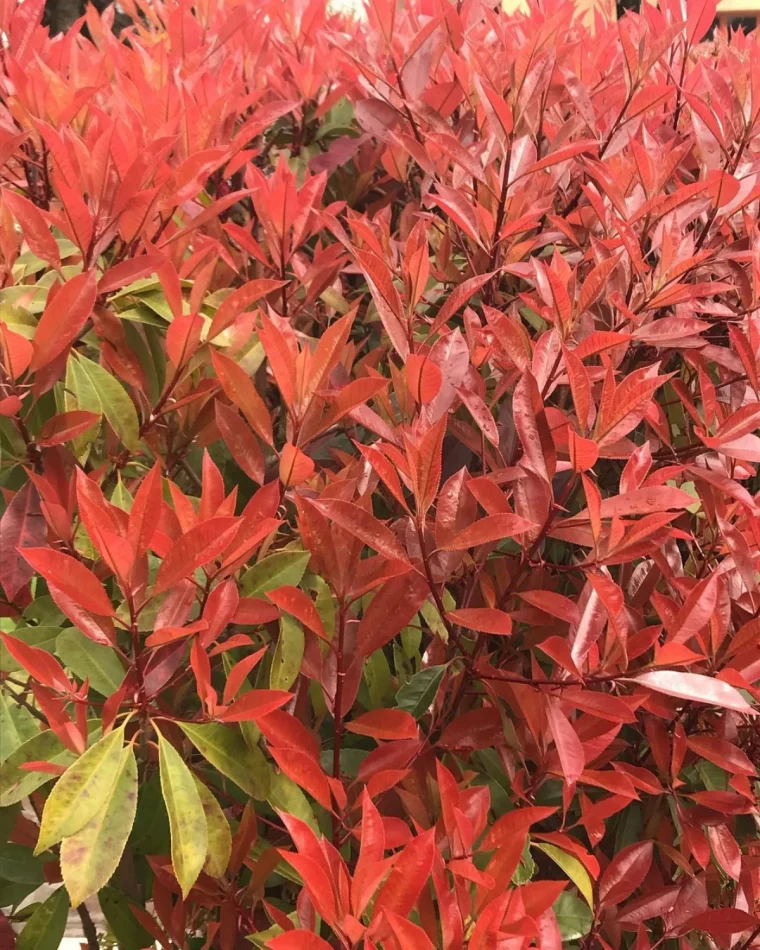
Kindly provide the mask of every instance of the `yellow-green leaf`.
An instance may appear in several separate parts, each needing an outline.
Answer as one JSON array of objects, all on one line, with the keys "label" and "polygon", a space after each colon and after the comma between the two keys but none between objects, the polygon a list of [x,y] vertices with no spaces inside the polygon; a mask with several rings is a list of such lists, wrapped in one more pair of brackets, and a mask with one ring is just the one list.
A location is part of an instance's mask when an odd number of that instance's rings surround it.
[{"label": "yellow-green leaf", "polygon": [[103,413],[116,434],[130,451],[137,451],[140,443],[138,418],[134,404],[122,384],[112,375],[100,365],[80,355],[77,355],[80,367],[97,394]]},{"label": "yellow-green leaf", "polygon": [[208,843],[206,859],[203,869],[211,876],[217,878],[222,877],[225,873],[230,859],[232,846],[232,837],[228,822],[219,804],[211,792],[201,781],[195,778],[196,784],[206,818],[208,833]]},{"label": "yellow-green leaf", "polygon": [[79,832],[91,819],[107,798],[113,786],[120,762],[124,739],[124,725],[97,742],[77,759],[57,781],[45,804],[35,855],[40,853],[63,839]]},{"label": "yellow-green leaf", "polygon": [[316,833],[320,830],[308,799],[298,785],[282,772],[273,774],[270,792],[267,800],[273,809],[281,811],[294,816],[307,823]]},{"label": "yellow-green leaf", "polygon": [[63,840],[60,853],[61,873],[72,904],[74,908],[105,886],[118,866],[134,822],[138,796],[137,765],[133,749],[130,745],[122,750],[121,759],[113,786],[107,800],[101,809],[78,833]]},{"label": "yellow-green leaf", "polygon": [[189,893],[205,863],[208,846],[208,830],[203,806],[192,774],[177,751],[159,734],[159,762],[161,787],[170,823],[172,864],[184,898]]},{"label": "yellow-green leaf", "polygon": [[559,866],[576,886],[589,905],[593,909],[593,886],[590,876],[581,862],[574,856],[551,844],[533,842],[534,847],[538,848],[546,854]]},{"label": "yellow-green leaf", "polygon": [[309,552],[284,550],[266,557],[252,566],[241,578],[241,595],[248,597],[262,597],[269,591],[285,585],[297,586],[305,573],[310,557]]},{"label": "yellow-green leaf", "polygon": [[237,730],[220,723],[178,723],[192,743],[210,764],[252,797],[261,800],[266,798],[269,786],[270,766],[259,749],[251,749]]},{"label": "yellow-green leaf", "polygon": [[270,689],[289,690],[299,675],[304,656],[305,642],[304,632],[299,622],[287,614],[283,614],[280,620],[280,632],[272,662],[270,674]]}]

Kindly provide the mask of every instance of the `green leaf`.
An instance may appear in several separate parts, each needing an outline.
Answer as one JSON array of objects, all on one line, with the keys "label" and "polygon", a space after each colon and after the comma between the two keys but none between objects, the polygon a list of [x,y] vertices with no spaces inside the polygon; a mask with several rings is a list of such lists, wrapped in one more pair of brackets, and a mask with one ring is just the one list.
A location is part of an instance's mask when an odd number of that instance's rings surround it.
[{"label": "green leaf", "polygon": [[399,690],[396,697],[396,707],[409,712],[416,720],[425,713],[434,700],[446,669],[445,665],[428,667],[416,674],[405,684]]},{"label": "green leaf", "polygon": [[210,790],[196,776],[195,781],[206,818],[208,833],[208,846],[204,870],[212,877],[218,878],[224,875],[231,856],[232,842],[230,827],[222,809]]},{"label": "green leaf", "polygon": [[568,892],[562,892],[553,907],[563,942],[567,942],[582,939],[590,932],[592,924],[592,912],[586,904],[573,894]]},{"label": "green leaf", "polygon": [[262,597],[268,592],[284,585],[298,586],[306,570],[310,557],[309,552],[284,550],[267,557],[252,566],[241,578],[241,596],[252,597]]},{"label": "green leaf", "polygon": [[305,644],[305,634],[299,622],[287,614],[283,614],[280,620],[280,631],[272,662],[270,674],[270,689],[289,690],[299,675],[304,656]]},{"label": "green leaf", "polygon": [[77,759],[57,781],[45,804],[38,841],[35,851],[36,855],[62,840],[80,831],[89,821],[107,798],[113,786],[119,767],[124,740],[124,725],[98,741]]},{"label": "green leaf", "polygon": [[14,883],[25,884],[37,887],[44,883],[43,858],[34,857],[29,847],[24,845],[8,842],[0,846],[0,879]]},{"label": "green leaf", "polygon": [[363,674],[367,687],[371,708],[381,708],[386,705],[386,701],[391,693],[392,679],[391,673],[387,658],[382,650],[377,650],[365,659]]},{"label": "green leaf", "polygon": [[[64,398],[64,407],[66,411],[78,409],[92,412],[99,415],[103,413],[102,404],[95,386],[73,354],[69,358],[67,363]],[[88,430],[72,440],[74,454],[79,458],[86,453],[89,445],[95,441],[100,430],[100,421]]]},{"label": "green leaf", "polygon": [[0,763],[4,762],[10,755],[26,741],[39,733],[39,724],[28,710],[15,704],[12,695],[8,695],[8,691],[1,689],[0,694]]},{"label": "green leaf", "polygon": [[565,873],[576,886],[590,907],[593,907],[593,886],[590,876],[580,861],[575,857],[553,845],[539,842],[532,842],[533,846],[538,848],[550,857]]},{"label": "green leaf", "polygon": [[58,950],[64,936],[69,910],[69,901],[65,888],[60,887],[43,903],[38,906],[27,921],[16,942],[16,950]]},{"label": "green leaf", "polygon": [[112,375],[100,365],[78,354],[76,358],[87,379],[97,394],[102,412],[116,434],[130,451],[137,451],[140,443],[138,418],[134,404],[122,384]]},{"label": "green leaf", "polygon": [[53,780],[51,773],[22,770],[20,766],[28,762],[44,761],[67,766],[75,760],[74,754],[64,747],[56,735],[50,729],[38,733],[14,750],[0,766],[0,807],[7,807],[21,801],[42,785]]},{"label": "green leaf", "polygon": [[137,779],[137,765],[133,749],[131,745],[123,749],[113,786],[103,806],[93,818],[75,835],[65,838],[61,845],[60,856],[61,873],[73,907],[99,891],[108,882],[118,866],[132,828],[136,811],[138,790]]},{"label": "green leaf", "polygon": [[96,643],[73,627],[64,630],[56,639],[56,653],[66,667],[83,681],[87,677],[91,686],[103,696],[108,697],[118,689],[125,675],[125,671],[115,650],[105,645]]},{"label": "green leaf", "polygon": [[208,846],[208,835],[206,819],[202,803],[192,774],[177,751],[159,732],[159,760],[161,787],[169,818],[171,834],[171,856],[175,875],[179,883],[184,897],[189,893],[205,863]]},{"label": "green leaf", "polygon": [[273,809],[282,811],[298,818],[308,824],[318,834],[319,828],[310,804],[302,790],[287,776],[283,772],[273,774],[270,792],[267,800]]},{"label": "green leaf", "polygon": [[271,769],[261,750],[250,748],[237,730],[220,723],[177,723],[203,757],[217,770],[232,781],[253,798],[263,801],[267,796],[269,788]]},{"label": "green leaf", "polygon": [[139,922],[132,911],[132,907],[138,906],[125,895],[110,886],[101,890],[98,896],[100,906],[109,928],[115,939],[118,950],[140,950],[154,946],[154,939]]}]

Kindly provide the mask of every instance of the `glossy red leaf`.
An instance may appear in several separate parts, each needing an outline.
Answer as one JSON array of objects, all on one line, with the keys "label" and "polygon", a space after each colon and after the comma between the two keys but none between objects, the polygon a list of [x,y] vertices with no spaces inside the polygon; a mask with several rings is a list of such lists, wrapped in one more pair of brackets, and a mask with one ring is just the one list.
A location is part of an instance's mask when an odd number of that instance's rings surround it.
[{"label": "glossy red leaf", "polygon": [[115,610],[101,583],[93,573],[79,561],[68,555],[50,548],[23,548],[23,556],[37,573],[42,575],[48,582],[61,590],[77,604],[86,610],[101,616],[114,616]]}]

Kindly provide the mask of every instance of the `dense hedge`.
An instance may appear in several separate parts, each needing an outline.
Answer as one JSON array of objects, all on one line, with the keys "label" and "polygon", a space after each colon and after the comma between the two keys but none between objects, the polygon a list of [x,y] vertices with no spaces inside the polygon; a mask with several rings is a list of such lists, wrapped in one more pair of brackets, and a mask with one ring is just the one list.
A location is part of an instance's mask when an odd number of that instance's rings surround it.
[{"label": "dense hedge", "polygon": [[[535,2],[530,16],[507,17],[480,0],[370,0],[365,18],[346,19],[317,0],[120,1],[133,24],[115,37],[112,7],[51,40],[41,23],[43,0],[2,6],[0,385],[2,641],[0,667],[0,940],[21,950],[56,950],[70,905],[79,906],[89,946],[302,950],[513,950],[570,947],[675,950],[760,947],[757,775],[760,666],[759,508],[760,200],[760,51],[755,34],[713,34],[714,3],[665,1],[591,30],[575,22],[573,3]],[[62,882],[43,903],[20,906],[44,882]],[[109,932],[97,936],[90,912],[99,900]]]}]

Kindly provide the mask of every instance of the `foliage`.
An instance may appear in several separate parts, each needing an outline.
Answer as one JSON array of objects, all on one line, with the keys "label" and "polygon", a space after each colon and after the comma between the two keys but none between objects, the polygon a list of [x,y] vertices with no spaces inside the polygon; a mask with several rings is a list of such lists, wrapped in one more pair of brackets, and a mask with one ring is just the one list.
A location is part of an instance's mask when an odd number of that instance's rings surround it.
[{"label": "foliage", "polygon": [[[754,35],[708,35],[715,5],[667,0],[592,31],[574,21],[573,4],[533,3],[530,15],[502,16],[480,0],[370,0],[366,18],[345,19],[317,0],[120,0],[133,25],[114,37],[111,7],[52,40],[40,24],[43,0],[4,5],[0,335],[2,346],[2,651],[0,655],[0,928],[20,948],[57,947],[69,905],[96,898],[118,947],[426,950],[751,947],[760,945],[757,783],[760,614],[758,505],[760,305],[760,52]],[[44,904],[18,909],[42,881],[63,883]]]}]

